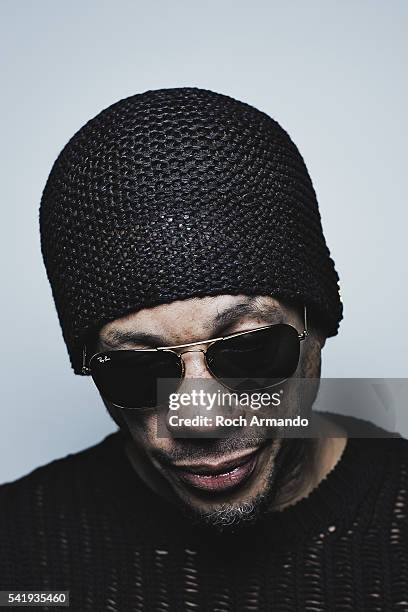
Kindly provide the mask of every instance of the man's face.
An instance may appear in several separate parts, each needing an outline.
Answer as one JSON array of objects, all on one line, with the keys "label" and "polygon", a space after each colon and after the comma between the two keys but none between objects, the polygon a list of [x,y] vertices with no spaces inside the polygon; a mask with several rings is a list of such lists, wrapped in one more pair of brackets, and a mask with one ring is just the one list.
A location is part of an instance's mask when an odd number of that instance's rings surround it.
[{"label": "man's face", "polygon": [[[249,435],[232,428],[227,437],[213,438],[201,438],[192,430],[193,437],[181,437],[169,427],[167,437],[157,437],[157,412],[120,409],[104,401],[111,415],[131,436],[128,452],[134,466],[144,480],[158,492],[179,502],[190,513],[208,523],[222,527],[253,519],[277,497],[276,485],[280,471],[285,470],[285,458],[288,448],[300,441],[272,439],[260,429]],[[97,351],[144,348],[180,345],[228,335],[277,323],[288,323],[303,332],[304,324],[301,312],[270,297],[255,297],[222,295],[216,297],[194,298],[142,310],[106,324],[100,332]],[[318,378],[320,374],[320,352],[322,340],[312,333],[302,345],[298,368],[294,376]],[[185,376],[182,386],[192,379],[207,379],[210,383],[212,376],[206,367],[203,351],[183,353]]]}]

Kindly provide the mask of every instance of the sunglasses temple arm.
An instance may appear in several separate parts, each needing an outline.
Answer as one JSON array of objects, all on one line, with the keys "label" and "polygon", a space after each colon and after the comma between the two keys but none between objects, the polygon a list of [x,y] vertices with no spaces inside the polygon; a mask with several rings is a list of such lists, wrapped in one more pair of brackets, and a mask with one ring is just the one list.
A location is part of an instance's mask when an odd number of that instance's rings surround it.
[{"label": "sunglasses temple arm", "polygon": [[90,373],[90,369],[86,364],[86,345],[83,346],[82,359],[82,366],[81,371],[83,375],[86,375]]},{"label": "sunglasses temple arm", "polygon": [[298,335],[300,340],[304,340],[309,334],[308,328],[307,313],[306,305],[304,305],[304,331]]}]

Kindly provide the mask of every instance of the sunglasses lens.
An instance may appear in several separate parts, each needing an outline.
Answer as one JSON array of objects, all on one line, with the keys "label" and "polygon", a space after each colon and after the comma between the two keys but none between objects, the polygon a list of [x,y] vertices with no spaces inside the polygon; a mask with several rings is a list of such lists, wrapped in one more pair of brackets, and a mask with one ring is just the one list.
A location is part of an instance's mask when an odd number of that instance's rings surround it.
[{"label": "sunglasses lens", "polygon": [[134,351],[118,350],[96,355],[91,359],[90,366],[92,377],[103,398],[108,401],[125,408],[145,408],[157,406],[157,383],[160,378],[173,378],[179,381],[182,375],[182,368],[179,358],[173,353],[162,351]]},{"label": "sunglasses lens", "polygon": [[279,324],[266,329],[252,332],[217,342],[210,346],[207,352],[207,363],[214,376],[224,381],[226,385],[243,391],[266,388],[283,381],[293,375],[297,367],[300,353],[300,343],[297,330],[292,326],[285,324]]}]

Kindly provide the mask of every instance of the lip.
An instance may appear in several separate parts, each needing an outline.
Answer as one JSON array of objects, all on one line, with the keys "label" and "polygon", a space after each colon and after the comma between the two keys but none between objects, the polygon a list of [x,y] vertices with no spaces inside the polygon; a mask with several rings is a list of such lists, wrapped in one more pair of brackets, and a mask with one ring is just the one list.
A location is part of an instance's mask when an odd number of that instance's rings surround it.
[{"label": "lip", "polygon": [[259,449],[216,463],[204,463],[186,466],[176,465],[174,466],[176,474],[184,483],[193,488],[212,493],[220,493],[229,491],[244,483],[254,471],[258,457]]},{"label": "lip", "polygon": [[245,453],[233,454],[221,461],[210,461],[184,464],[182,463],[173,463],[173,467],[179,470],[194,473],[200,473],[204,474],[209,473],[220,473],[228,471],[233,467],[236,467],[252,456],[260,450],[260,446],[256,448],[248,449]]}]

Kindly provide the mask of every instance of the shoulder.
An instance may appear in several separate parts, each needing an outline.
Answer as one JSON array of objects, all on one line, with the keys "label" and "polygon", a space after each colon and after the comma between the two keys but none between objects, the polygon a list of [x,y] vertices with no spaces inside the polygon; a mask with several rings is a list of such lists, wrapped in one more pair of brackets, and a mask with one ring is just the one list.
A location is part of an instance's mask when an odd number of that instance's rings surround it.
[{"label": "shoulder", "polygon": [[386,430],[366,420],[348,416],[332,413],[323,413],[326,418],[342,428],[346,433],[347,437],[352,441],[354,447],[359,447],[361,451],[370,455],[373,460],[376,457],[387,462],[394,458],[393,465],[398,464],[406,465],[408,461],[408,440],[400,435],[398,432]]},{"label": "shoulder", "polygon": [[320,418],[317,421],[319,428],[322,420],[337,425],[346,432],[347,437],[352,438],[378,439],[393,438],[403,439],[399,433],[394,431],[390,431],[383,428],[370,421],[352,416],[338,413],[322,411],[314,412],[314,416]]},{"label": "shoulder", "polygon": [[33,508],[46,503],[48,508],[70,500],[78,499],[78,495],[90,488],[95,487],[98,475],[102,466],[109,464],[113,465],[120,456],[121,452],[121,439],[120,432],[112,434],[93,446],[79,452],[70,454],[37,468],[28,474],[12,482],[6,483],[0,486],[0,515],[4,520],[5,515],[14,515],[20,511],[24,512],[28,515]]},{"label": "shoulder", "polygon": [[[118,432],[109,436],[94,446],[54,461],[13,482],[0,486],[0,585],[3,589],[30,588],[36,590],[43,588],[54,590],[71,588],[72,580],[66,577],[76,574],[77,566],[83,569],[98,564],[101,541],[100,534],[122,525],[127,520],[138,528],[141,522],[133,519],[144,512],[141,500],[146,498],[141,482],[126,457],[123,446],[123,436]],[[127,508],[132,503],[130,519]]]},{"label": "shoulder", "polygon": [[[396,459],[398,464],[404,467],[408,466],[408,440],[404,438],[400,437],[395,437],[384,440],[385,445],[387,451],[393,455]],[[408,482],[408,471],[404,470],[403,474],[405,475],[405,482]]]},{"label": "shoulder", "polygon": [[[393,458],[397,465],[404,467],[408,465],[408,440],[402,437],[392,437],[379,440],[375,439],[371,440],[373,448],[378,450],[381,455]],[[408,472],[405,472],[405,480],[408,480]],[[377,442],[382,444],[374,444]]]}]

